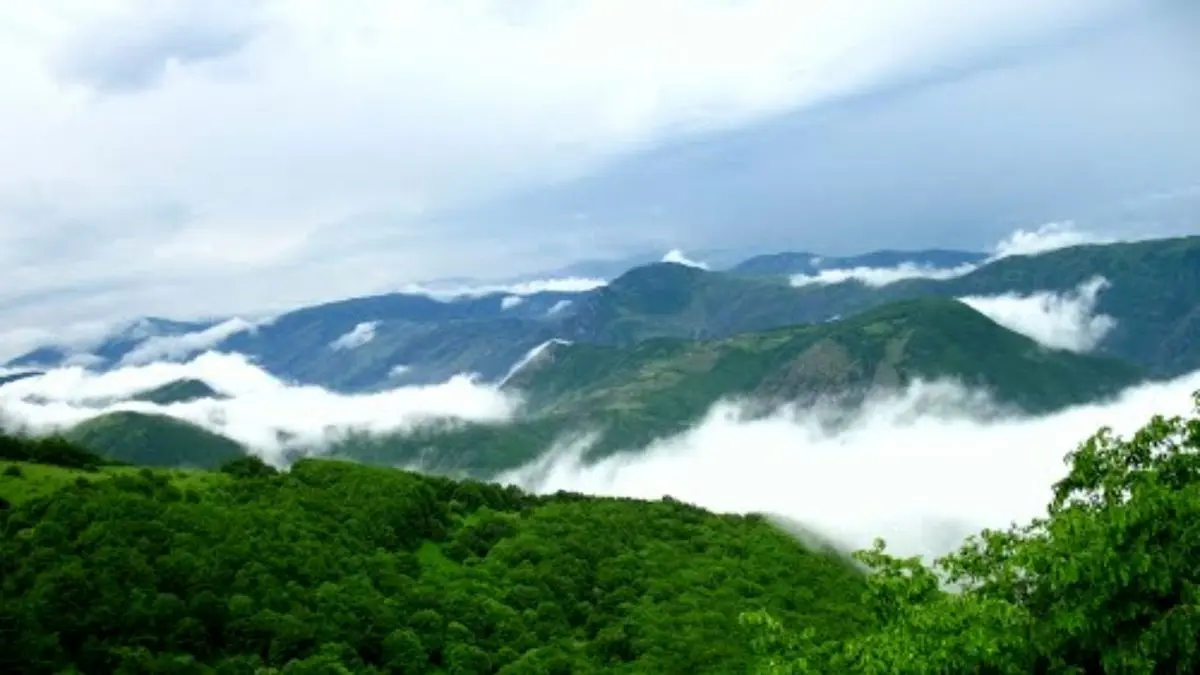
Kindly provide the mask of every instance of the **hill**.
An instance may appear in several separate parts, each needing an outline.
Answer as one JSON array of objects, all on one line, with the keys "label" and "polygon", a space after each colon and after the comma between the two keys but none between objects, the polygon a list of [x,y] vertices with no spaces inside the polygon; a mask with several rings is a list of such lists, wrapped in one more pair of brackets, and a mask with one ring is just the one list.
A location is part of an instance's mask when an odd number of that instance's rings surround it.
[{"label": "hill", "polygon": [[188,402],[205,399],[225,398],[204,381],[193,379],[182,379],[173,381],[155,388],[137,393],[130,400],[153,403],[160,405],[165,405]]},{"label": "hill", "polygon": [[839,322],[799,326],[702,342],[658,337],[625,348],[584,344],[549,345],[536,360],[513,375],[505,386],[526,395],[528,417],[508,425],[476,424],[427,428],[412,435],[378,438],[354,437],[335,446],[334,454],[389,465],[415,463],[437,470],[464,470],[485,475],[524,464],[548,449],[557,437],[571,431],[604,430],[602,441],[592,449],[593,456],[642,447],[653,439],[687,430],[718,400],[742,396],[766,405],[787,402],[811,404],[822,398],[834,398],[844,405],[856,405],[872,392],[901,387],[916,379],[951,378],[992,393],[996,401],[1031,412],[1044,412],[1113,395],[1142,379],[1138,368],[1112,359],[1048,349],[1002,327],[959,301],[940,299],[898,302]]},{"label": "hill", "polygon": [[70,440],[109,460],[149,466],[211,468],[232,460],[246,456],[246,450],[239,444],[223,436],[169,416],[127,411],[104,414],[81,423],[70,429],[65,435]]},{"label": "hill", "polygon": [[[748,672],[756,658],[737,616],[747,608],[764,608],[791,624],[811,626],[821,638],[844,639],[865,629],[863,576],[838,555],[807,550],[758,516],[718,515],[669,499],[653,502],[589,497],[566,493],[543,497],[500,486],[451,480],[326,460],[301,460],[287,474],[247,463],[204,480],[151,470],[81,475],[54,492],[12,503],[0,513],[0,612],[8,644],[23,645],[21,650],[0,650],[2,672],[250,672],[267,667],[289,672],[533,673]],[[0,496],[25,478],[0,471]],[[24,473],[60,471],[55,467],[25,464]]]}]

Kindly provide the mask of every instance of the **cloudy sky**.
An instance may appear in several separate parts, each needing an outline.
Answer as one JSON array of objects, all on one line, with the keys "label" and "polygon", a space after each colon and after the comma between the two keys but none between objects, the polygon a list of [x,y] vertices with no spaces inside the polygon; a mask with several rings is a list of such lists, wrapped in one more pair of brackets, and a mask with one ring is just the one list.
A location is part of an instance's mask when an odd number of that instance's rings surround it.
[{"label": "cloudy sky", "polygon": [[0,2],[0,270],[0,322],[23,334],[142,314],[180,316],[273,309],[451,276],[503,276],[649,248],[778,245],[836,253],[883,246],[985,246],[1010,229],[1066,218],[1194,232],[1200,173],[1200,21],[1190,0],[845,0],[835,3],[794,0],[206,0],[48,0],[36,3]]}]

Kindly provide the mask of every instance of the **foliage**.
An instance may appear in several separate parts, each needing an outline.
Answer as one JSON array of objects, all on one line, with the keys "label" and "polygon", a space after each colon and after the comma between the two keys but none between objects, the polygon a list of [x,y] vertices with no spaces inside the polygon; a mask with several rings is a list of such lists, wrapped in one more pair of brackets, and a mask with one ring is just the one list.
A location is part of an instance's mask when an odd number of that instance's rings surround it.
[{"label": "foliage", "polygon": [[[874,617],[874,628],[845,642],[822,641],[810,631],[789,632],[766,612],[748,612],[741,620],[759,631],[752,645],[762,654],[762,673],[1188,673],[1200,670],[1200,568],[1194,564],[1200,553],[1200,392],[1195,417],[1155,417],[1127,440],[1102,429],[1069,455],[1070,473],[1056,485],[1046,517],[1003,531],[983,531],[959,550],[927,567],[915,559],[899,559],[886,554],[883,542],[856,557],[871,569],[864,601]],[[942,590],[943,581],[955,590]]]},{"label": "foliage", "polygon": [[670,499],[654,502],[593,498],[567,493],[538,498],[511,487],[441,478],[329,460],[300,460],[288,473],[248,469],[253,463],[241,459],[205,481],[182,486],[171,472],[128,468],[14,504],[0,512],[0,672],[339,673],[452,673],[745,672],[754,657],[736,619],[740,607],[760,607],[792,625],[811,626],[820,639],[846,639],[864,626],[862,575],[839,557],[806,550],[758,516],[715,515]]}]

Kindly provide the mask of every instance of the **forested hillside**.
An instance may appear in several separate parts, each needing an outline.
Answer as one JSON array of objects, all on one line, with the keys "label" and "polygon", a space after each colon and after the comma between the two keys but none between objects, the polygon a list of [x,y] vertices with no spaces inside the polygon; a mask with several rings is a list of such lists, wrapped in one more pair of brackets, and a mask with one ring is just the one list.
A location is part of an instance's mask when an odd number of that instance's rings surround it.
[{"label": "forested hillside", "polygon": [[[1072,454],[1069,474],[1056,485],[1047,518],[1001,532],[983,532],[936,566],[889,557],[883,543],[856,555],[865,573],[832,554],[807,550],[758,516],[715,515],[669,499],[654,502],[593,498],[564,492],[542,498],[506,487],[324,460],[305,460],[281,474],[252,458],[237,459],[218,472],[179,472],[111,466],[62,440],[0,442],[0,673],[600,673],[1184,673],[1199,669],[1200,568],[1200,416],[1153,420],[1127,440],[1101,431]],[[36,473],[51,490],[21,491]],[[938,573],[960,590],[940,590]]]},{"label": "forested hillside", "polygon": [[[841,557],[805,550],[759,517],[714,515],[671,500],[650,503],[562,494],[539,498],[512,488],[442,479],[333,461],[305,460],[281,474],[251,459],[236,461],[219,473],[134,470],[81,461],[82,453],[47,454],[9,439],[6,455],[65,460],[71,468],[0,460],[0,494],[13,503],[0,516],[0,673],[84,672],[237,673],[428,673],[747,672],[752,656],[748,634],[737,622],[744,608],[762,608],[830,638],[843,638],[863,629],[862,577]],[[56,492],[20,493],[24,481],[58,479]]]}]

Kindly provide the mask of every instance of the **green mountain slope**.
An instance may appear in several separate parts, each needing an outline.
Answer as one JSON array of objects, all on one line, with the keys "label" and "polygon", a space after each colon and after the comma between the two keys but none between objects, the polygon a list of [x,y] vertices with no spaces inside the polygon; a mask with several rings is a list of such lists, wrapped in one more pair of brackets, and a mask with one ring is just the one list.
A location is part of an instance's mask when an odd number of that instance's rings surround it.
[{"label": "green mountain slope", "polygon": [[131,400],[167,405],[175,403],[184,403],[209,398],[225,398],[204,381],[193,379],[180,379],[134,395]]},{"label": "green mountain slope", "polygon": [[717,400],[744,396],[763,403],[812,403],[825,396],[856,404],[872,391],[900,387],[916,379],[954,378],[973,388],[990,390],[997,401],[1031,412],[1043,412],[1112,395],[1141,380],[1138,368],[1116,360],[1049,349],[1000,326],[959,301],[941,299],[898,302],[836,323],[799,326],[708,341],[653,338],[626,348],[580,344],[552,345],[505,385],[526,394],[530,417],[512,424],[435,427],[404,436],[350,439],[335,447],[334,453],[364,461],[392,464],[419,463],[438,470],[459,469],[485,474],[525,463],[544,451],[565,431],[605,430],[594,455],[639,447],[659,437],[683,431],[697,421]]},{"label": "green mountain slope", "polygon": [[[189,480],[161,471],[80,474],[56,492],[12,504],[0,513],[0,610],[7,643],[23,648],[0,651],[2,672],[252,672],[269,667],[289,673],[660,673],[749,672],[755,655],[737,618],[746,608],[763,608],[790,625],[811,626],[820,639],[842,640],[865,630],[864,577],[840,556],[806,549],[758,516],[717,515],[670,499],[650,502],[566,494],[538,498],[513,488],[443,479],[335,461],[303,460],[285,474],[267,470]],[[25,478],[0,472],[0,496]],[[26,474],[59,471],[54,467],[23,465]]]},{"label": "green mountain slope", "polygon": [[892,302],[909,299],[1040,292],[1069,292],[1096,276],[1103,276],[1111,285],[1100,294],[1097,310],[1117,319],[1117,327],[1101,342],[1100,352],[1138,364],[1155,376],[1173,376],[1200,369],[1200,236],[1138,242],[1069,247],[1034,256],[1014,256],[995,261],[961,277],[946,280],[912,279],[874,288],[856,282],[791,288],[784,280],[745,277],[670,264],[655,264],[630,271],[587,301],[563,326],[562,337],[580,342],[626,345],[652,337],[710,339],[851,315]]},{"label": "green mountain slope", "polygon": [[246,456],[245,448],[234,441],[190,423],[167,416],[128,411],[122,411],[102,415],[83,422],[70,429],[64,436],[108,459],[135,464],[164,467],[215,467],[225,462]]},{"label": "green mountain slope", "polygon": [[1176,376],[1200,369],[1200,236],[1123,243],[1074,246],[1033,256],[1013,256],[989,263],[964,276],[947,280],[909,279],[873,289],[854,282],[833,285],[800,287],[794,302],[812,309],[814,313],[845,316],[897,300],[930,297],[994,296],[1012,293],[1026,295],[1037,292],[1070,292],[1099,275],[1108,281],[1110,286],[1099,295],[1096,311],[1116,318],[1118,326],[1099,344],[1099,352],[1135,363],[1155,376]]}]

